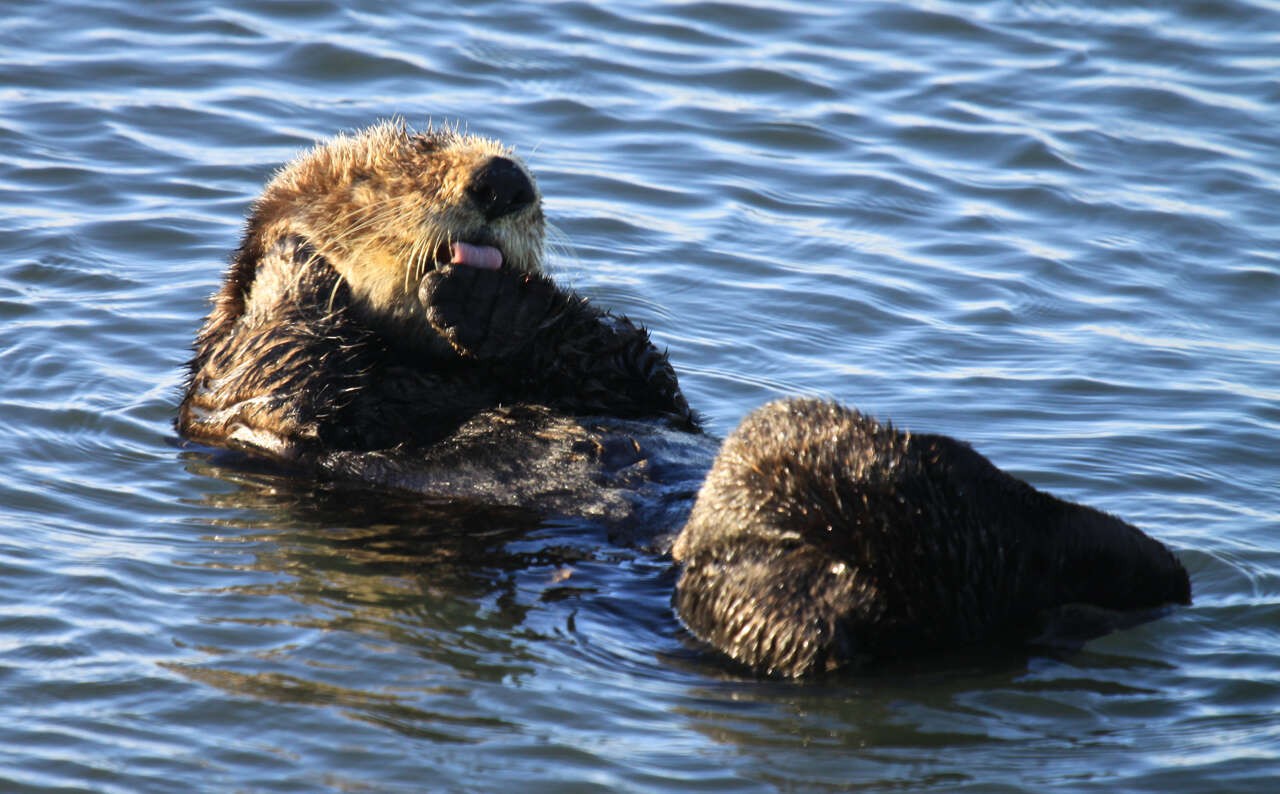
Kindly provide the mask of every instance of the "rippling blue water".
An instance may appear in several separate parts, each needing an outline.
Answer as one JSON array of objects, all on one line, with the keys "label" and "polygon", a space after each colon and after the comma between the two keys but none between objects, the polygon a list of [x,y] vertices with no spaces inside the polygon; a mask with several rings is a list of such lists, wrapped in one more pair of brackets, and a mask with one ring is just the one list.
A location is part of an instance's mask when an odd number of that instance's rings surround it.
[{"label": "rippling blue water", "polygon": [[[1280,244],[1280,9],[1275,2],[681,2],[396,4],[6,3],[0,27],[0,573],[0,789],[7,791],[554,791],[995,790],[1274,791],[1280,774]],[[223,470],[178,449],[171,428],[182,364],[250,200],[273,169],[316,138],[399,114],[416,126],[449,118],[516,145],[537,172],[562,247],[553,272],[600,303],[646,323],[669,350],[690,399],[722,434],[753,406],[785,393],[827,394],[906,427],[965,437],[1001,466],[1052,492],[1120,514],[1176,548],[1192,575],[1196,605],[1061,658],[951,659],[920,668],[803,686],[759,681],[730,672],[688,640],[668,606],[673,575],[664,559],[604,542],[590,526],[455,519],[456,526],[416,505],[329,492],[272,475]]]}]

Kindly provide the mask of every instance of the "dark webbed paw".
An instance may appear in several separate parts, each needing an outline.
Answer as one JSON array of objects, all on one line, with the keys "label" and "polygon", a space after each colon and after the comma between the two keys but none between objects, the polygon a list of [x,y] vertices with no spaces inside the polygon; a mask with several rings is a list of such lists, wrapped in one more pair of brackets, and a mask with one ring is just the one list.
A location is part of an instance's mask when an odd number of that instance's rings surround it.
[{"label": "dark webbed paw", "polygon": [[502,270],[482,269],[463,265],[446,267],[428,274],[419,289],[419,299],[426,308],[429,322],[460,354],[477,359],[499,359],[516,355],[530,343],[541,328],[552,319],[561,300],[553,284],[543,277]]}]

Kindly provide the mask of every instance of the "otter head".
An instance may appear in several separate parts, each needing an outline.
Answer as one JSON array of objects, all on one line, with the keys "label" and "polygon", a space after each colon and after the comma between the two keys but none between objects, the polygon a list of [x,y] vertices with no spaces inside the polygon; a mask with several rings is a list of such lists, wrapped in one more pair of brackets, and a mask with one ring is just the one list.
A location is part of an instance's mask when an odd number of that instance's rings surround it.
[{"label": "otter head", "polygon": [[231,320],[243,313],[252,296],[258,260],[278,242],[289,237],[298,238],[343,277],[355,302],[369,317],[413,338],[429,330],[417,295],[421,279],[434,268],[449,264],[538,272],[542,268],[545,228],[540,195],[533,176],[507,146],[446,127],[415,133],[399,123],[387,122],[351,135],[341,135],[317,146],[280,170],[254,205],[242,246],[214,313]]}]

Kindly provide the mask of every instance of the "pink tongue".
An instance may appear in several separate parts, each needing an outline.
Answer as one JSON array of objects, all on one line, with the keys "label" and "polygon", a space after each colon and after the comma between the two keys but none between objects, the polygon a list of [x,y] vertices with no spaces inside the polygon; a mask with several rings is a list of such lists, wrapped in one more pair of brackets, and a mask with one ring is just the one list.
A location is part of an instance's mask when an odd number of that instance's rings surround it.
[{"label": "pink tongue", "polygon": [[497,248],[490,246],[478,246],[460,242],[451,244],[451,264],[460,264],[482,269],[499,269],[502,264],[502,254]]}]

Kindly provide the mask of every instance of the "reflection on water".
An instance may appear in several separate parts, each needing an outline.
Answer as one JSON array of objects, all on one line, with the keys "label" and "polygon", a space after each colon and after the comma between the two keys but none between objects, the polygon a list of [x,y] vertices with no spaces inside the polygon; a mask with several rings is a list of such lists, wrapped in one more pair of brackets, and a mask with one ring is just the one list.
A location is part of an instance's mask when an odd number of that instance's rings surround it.
[{"label": "reflection on water", "polygon": [[[221,688],[231,694],[285,704],[338,708],[346,716],[431,741],[480,742],[477,732],[514,731],[518,726],[498,717],[460,713],[453,700],[465,696],[466,680],[497,681],[531,672],[520,660],[519,645],[531,637],[522,627],[533,602],[562,600],[582,589],[574,584],[574,566],[606,542],[597,528],[555,526],[563,541],[536,542],[551,530],[543,518],[522,509],[426,502],[412,495],[380,493],[340,484],[321,485],[284,474],[236,471],[191,458],[187,464],[195,474],[216,476],[234,484],[234,490],[206,495],[204,506],[254,517],[228,522],[216,541],[251,548],[234,567],[270,575],[256,582],[214,588],[219,596],[238,600],[283,597],[298,603],[300,610],[269,609],[280,617],[250,618],[230,614],[210,619],[211,624],[282,628],[286,634],[312,636],[337,633],[373,652],[397,655],[408,647],[437,678],[444,669],[449,682],[426,685],[417,676],[369,680],[358,665],[302,642],[253,650],[255,661],[271,661],[261,669],[244,669],[245,649],[202,646],[203,661],[168,666],[189,679]],[[516,573],[538,571],[532,582]]]}]

